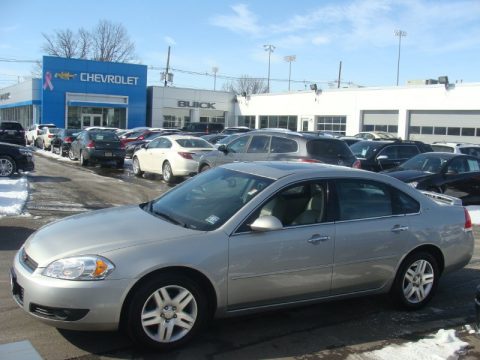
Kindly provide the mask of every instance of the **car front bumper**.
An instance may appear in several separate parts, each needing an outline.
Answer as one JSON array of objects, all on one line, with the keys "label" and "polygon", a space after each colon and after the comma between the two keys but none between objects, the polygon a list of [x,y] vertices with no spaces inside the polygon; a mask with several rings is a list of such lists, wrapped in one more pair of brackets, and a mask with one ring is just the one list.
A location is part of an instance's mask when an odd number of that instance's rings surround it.
[{"label": "car front bumper", "polygon": [[13,298],[20,307],[26,312],[37,319],[49,325],[59,328],[77,330],[118,330],[122,305],[132,280],[125,279],[119,280],[75,281],[56,279],[41,275],[42,267],[33,271],[27,267],[21,259],[21,250],[15,256],[13,266],[11,270],[11,286]]}]

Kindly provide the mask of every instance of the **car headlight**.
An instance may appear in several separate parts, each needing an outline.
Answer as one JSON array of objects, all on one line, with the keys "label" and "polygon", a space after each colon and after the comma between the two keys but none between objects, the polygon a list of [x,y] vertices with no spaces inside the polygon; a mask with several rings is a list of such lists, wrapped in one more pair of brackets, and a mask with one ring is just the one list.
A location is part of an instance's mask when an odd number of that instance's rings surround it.
[{"label": "car headlight", "polygon": [[33,156],[33,152],[31,150],[27,149],[19,149],[20,154],[27,156]]},{"label": "car headlight", "polygon": [[418,182],[414,182],[416,181],[412,182],[409,182],[408,185],[413,186],[411,187],[417,188]]},{"label": "car headlight", "polygon": [[104,280],[115,268],[114,264],[107,259],[102,257],[93,255],[94,256],[85,256],[73,257],[57,260],[48,265],[41,273],[45,276],[67,280]]}]

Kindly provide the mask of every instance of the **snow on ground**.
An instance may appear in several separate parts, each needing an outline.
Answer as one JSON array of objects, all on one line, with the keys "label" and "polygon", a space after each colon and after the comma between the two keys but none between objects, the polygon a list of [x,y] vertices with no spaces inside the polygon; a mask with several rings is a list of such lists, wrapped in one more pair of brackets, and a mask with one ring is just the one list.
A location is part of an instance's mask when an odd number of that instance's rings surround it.
[{"label": "snow on ground", "polygon": [[454,360],[458,359],[458,354],[465,350],[469,344],[460,340],[455,334],[455,330],[452,329],[448,330],[441,329],[434,335],[430,337],[422,339],[416,342],[411,342],[400,345],[390,345],[379,350],[351,355],[346,360],[415,360],[419,359],[426,360]]},{"label": "snow on ground", "polygon": [[0,217],[6,215],[17,215],[21,214],[23,208],[28,197],[28,183],[27,178],[23,177],[19,179],[0,179]]},{"label": "snow on ground", "polygon": [[43,150],[36,148],[31,148],[34,149],[35,153],[39,153],[46,157],[48,157],[56,159],[60,161],[72,162],[71,161],[68,157],[64,157],[58,154],[51,152],[52,151]]}]

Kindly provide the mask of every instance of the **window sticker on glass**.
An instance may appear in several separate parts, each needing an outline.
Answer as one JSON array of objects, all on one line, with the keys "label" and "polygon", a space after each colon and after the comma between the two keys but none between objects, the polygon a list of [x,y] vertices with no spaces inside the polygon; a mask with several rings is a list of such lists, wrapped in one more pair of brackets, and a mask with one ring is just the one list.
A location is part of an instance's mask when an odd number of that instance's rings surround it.
[{"label": "window sticker on glass", "polygon": [[258,191],[259,190],[255,188],[251,190],[248,192],[248,195],[251,196],[255,195]]},{"label": "window sticker on glass", "polygon": [[204,220],[208,223],[212,225],[214,225],[220,218],[214,215],[209,216],[207,219]]}]

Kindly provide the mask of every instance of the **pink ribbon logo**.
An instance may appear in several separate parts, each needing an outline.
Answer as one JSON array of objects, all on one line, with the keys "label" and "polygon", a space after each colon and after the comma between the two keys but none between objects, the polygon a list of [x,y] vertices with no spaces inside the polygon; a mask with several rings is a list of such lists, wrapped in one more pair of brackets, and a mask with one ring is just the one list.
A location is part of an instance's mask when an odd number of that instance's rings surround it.
[{"label": "pink ribbon logo", "polygon": [[52,91],[54,87],[51,81],[52,79],[52,73],[47,71],[45,75],[45,81],[43,85],[43,89],[46,90],[47,86],[51,92]]}]

